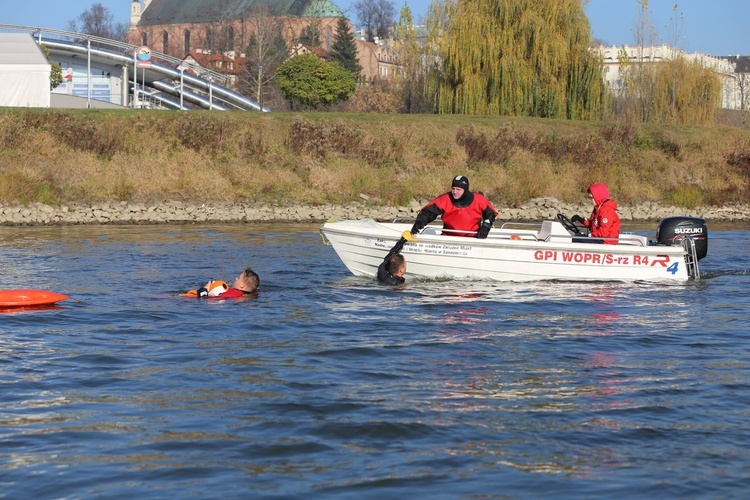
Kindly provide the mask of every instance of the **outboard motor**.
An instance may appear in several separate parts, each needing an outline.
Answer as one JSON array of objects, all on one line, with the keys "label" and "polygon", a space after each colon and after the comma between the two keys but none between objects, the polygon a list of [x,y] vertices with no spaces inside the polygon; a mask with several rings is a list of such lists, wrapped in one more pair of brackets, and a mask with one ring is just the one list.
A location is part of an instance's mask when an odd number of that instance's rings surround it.
[{"label": "outboard motor", "polygon": [[681,216],[664,218],[659,224],[656,234],[657,244],[666,245],[682,245],[684,240],[689,238],[693,240],[695,247],[695,254],[698,260],[702,259],[707,255],[708,239],[708,233],[706,224],[704,219],[695,217]]}]

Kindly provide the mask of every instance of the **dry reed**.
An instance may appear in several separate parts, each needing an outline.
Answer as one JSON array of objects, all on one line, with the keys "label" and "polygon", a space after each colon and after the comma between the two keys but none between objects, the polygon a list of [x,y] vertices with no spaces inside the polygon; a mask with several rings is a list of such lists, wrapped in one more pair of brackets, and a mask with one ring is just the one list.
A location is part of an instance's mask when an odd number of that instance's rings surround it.
[{"label": "dry reed", "polygon": [[588,183],[605,182],[622,205],[652,201],[684,205],[745,203],[750,187],[750,132],[740,127],[648,125],[524,118],[417,115],[329,114],[261,114],[250,113],[5,109],[0,112],[0,203],[9,204],[120,201],[155,203],[167,200],[192,202],[349,203],[364,194],[384,204],[406,204],[412,199],[425,200],[448,190],[451,178],[459,173],[469,176],[473,190],[482,191],[500,206],[517,206],[534,197],[551,196],[567,202],[579,201]]}]

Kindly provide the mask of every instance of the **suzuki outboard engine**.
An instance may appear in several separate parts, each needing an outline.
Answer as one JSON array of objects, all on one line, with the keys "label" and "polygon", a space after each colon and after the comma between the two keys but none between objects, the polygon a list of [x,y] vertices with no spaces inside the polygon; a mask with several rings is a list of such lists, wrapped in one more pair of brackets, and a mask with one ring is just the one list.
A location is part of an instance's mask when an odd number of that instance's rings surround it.
[{"label": "suzuki outboard engine", "polygon": [[666,245],[682,245],[684,239],[692,239],[695,246],[695,254],[698,260],[702,259],[707,255],[708,239],[708,232],[704,219],[695,217],[681,216],[667,217],[661,221],[658,227],[656,234],[657,244]]}]

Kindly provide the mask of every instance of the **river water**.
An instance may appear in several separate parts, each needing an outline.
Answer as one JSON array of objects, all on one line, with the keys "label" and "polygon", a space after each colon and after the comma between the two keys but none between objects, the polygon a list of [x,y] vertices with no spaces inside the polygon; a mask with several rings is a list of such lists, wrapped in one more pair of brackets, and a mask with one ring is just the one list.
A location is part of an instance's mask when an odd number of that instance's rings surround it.
[{"label": "river water", "polygon": [[[53,309],[0,315],[0,498],[146,497],[151,498],[324,498],[601,497],[739,498],[746,495],[750,478],[750,342],[747,323],[750,304],[750,227],[711,227],[709,254],[701,263],[703,280],[681,284],[408,282],[403,291],[380,286],[370,279],[352,277],[318,234],[318,225],[104,226],[0,228],[1,288],[42,288],[70,294],[71,298]],[[232,279],[249,265],[261,276],[261,293],[246,301],[204,301],[176,296],[211,279]],[[653,237],[651,228],[636,232]]]}]

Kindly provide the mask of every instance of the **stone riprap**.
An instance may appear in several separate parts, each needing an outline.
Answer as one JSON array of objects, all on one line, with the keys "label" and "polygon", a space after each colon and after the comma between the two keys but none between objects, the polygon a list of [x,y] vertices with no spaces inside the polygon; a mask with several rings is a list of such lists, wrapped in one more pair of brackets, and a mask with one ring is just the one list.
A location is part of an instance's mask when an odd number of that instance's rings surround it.
[{"label": "stone riprap", "polygon": [[[427,200],[413,200],[409,205],[397,207],[374,204],[363,196],[363,201],[342,205],[328,205],[312,206],[299,204],[279,205],[256,203],[224,204],[194,204],[179,202],[166,202],[155,205],[120,202],[88,204],[74,204],[58,207],[37,203],[24,206],[0,206],[0,225],[10,226],[109,224],[152,224],[274,222],[323,222],[327,220],[359,219],[368,218],[380,221],[390,221],[397,217],[413,218]],[[706,207],[689,210],[684,208],[664,206],[654,203],[646,203],[635,207],[619,207],[618,212],[623,221],[650,221],[676,215],[690,215],[716,221],[750,221],[750,205],[723,207]],[[517,208],[497,207],[499,212],[498,221],[535,221],[554,218],[559,211],[571,217],[574,213],[587,217],[590,213],[590,205],[562,203],[553,198],[539,198],[530,201]]]}]

